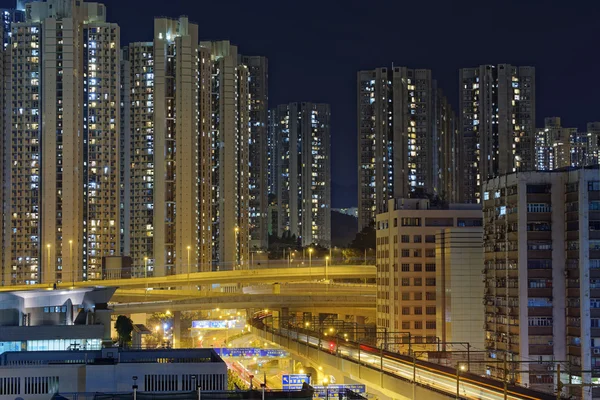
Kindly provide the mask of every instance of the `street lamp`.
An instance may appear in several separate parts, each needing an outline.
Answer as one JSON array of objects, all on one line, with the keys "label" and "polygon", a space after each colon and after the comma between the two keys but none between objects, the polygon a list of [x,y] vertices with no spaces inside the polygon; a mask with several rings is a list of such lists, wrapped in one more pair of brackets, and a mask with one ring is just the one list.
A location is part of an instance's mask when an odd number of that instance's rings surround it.
[{"label": "street lamp", "polygon": [[462,363],[457,363],[456,370],[456,380],[457,384],[456,389],[456,396],[457,400],[460,400],[460,375],[461,371],[465,371],[466,369],[465,365],[461,364]]},{"label": "street lamp", "polygon": [[[51,257],[50,251],[51,249],[51,245],[49,244],[47,244],[47,257],[48,271],[50,271]],[[39,280],[39,277],[38,278]]]},{"label": "street lamp", "polygon": [[136,400],[137,400],[137,391],[138,387],[137,382],[136,382],[138,378],[137,376],[134,376],[132,377],[133,381],[132,389],[133,391],[133,399]]},{"label": "street lamp", "polygon": [[189,282],[190,274],[190,254],[191,246],[187,246],[187,252],[188,264],[187,268],[188,276],[188,280]]},{"label": "street lamp", "polygon": [[311,246],[309,249],[309,273],[310,279],[312,282],[312,257],[313,249]]},{"label": "street lamp", "polygon": [[328,281],[328,266],[330,258],[330,256],[326,256],[325,259],[325,280]]},{"label": "street lamp", "polygon": [[148,261],[148,257],[144,257],[144,264],[145,268],[144,270],[145,274],[144,272],[144,277],[147,278],[147,273],[148,269],[147,265]]},{"label": "street lamp", "polygon": [[327,378],[325,377],[322,382],[324,388],[326,393],[326,400],[329,400],[328,387],[329,382]]}]

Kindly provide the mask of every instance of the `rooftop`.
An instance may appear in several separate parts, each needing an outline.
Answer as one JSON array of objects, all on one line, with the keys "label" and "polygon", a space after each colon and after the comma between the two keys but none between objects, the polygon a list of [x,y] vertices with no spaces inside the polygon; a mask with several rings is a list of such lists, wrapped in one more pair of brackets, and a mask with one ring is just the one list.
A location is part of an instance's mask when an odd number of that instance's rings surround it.
[{"label": "rooftop", "polygon": [[162,349],[140,350],[130,350],[113,347],[100,350],[64,351],[41,351],[19,352],[6,352],[0,355],[0,366],[46,365],[75,364],[98,365],[112,365],[128,363],[142,363],[146,364],[163,363],[222,363],[223,361],[213,349]]}]

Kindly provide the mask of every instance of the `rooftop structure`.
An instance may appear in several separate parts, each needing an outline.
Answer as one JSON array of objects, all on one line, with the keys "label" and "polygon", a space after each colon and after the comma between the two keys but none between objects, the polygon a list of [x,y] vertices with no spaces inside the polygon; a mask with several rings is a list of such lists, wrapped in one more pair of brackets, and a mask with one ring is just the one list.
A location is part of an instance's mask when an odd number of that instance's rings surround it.
[{"label": "rooftop structure", "polygon": [[116,288],[80,288],[67,290],[40,290],[5,292],[0,294],[0,354],[9,351],[25,351],[48,350],[100,349],[103,343],[110,343],[110,317],[113,311],[106,306]]}]

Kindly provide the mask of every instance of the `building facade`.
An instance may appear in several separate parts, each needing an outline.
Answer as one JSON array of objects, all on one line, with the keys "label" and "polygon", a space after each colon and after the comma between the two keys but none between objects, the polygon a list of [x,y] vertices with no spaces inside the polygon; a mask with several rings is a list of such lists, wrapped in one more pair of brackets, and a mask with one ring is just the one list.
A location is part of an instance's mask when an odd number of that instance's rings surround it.
[{"label": "building facade", "polygon": [[[482,281],[480,272],[483,266],[483,229],[480,225],[473,227],[458,227],[446,228],[438,231],[435,238],[436,244],[436,322],[437,336],[442,343],[454,343],[443,347],[448,350],[463,350],[466,342],[473,349],[484,349],[484,333],[481,328],[484,322],[484,306],[480,300],[484,292],[484,285]],[[458,358],[465,360],[467,355],[463,352]]]},{"label": "building facade", "polygon": [[595,165],[600,163],[600,122],[589,122],[587,125],[587,165]]},{"label": "building facade", "polygon": [[250,99],[249,119],[250,125],[249,154],[249,221],[250,248],[255,250],[268,248],[268,114],[268,62],[265,57],[257,56],[245,56],[239,55],[239,63],[248,67],[248,80]]},{"label": "building facade", "polygon": [[[600,365],[600,272],[600,173],[596,167],[563,171],[518,173],[499,177],[487,182],[483,187],[485,274],[485,329],[488,360],[528,361],[537,360],[535,364],[511,364],[513,369],[530,373],[510,372],[510,378],[551,393],[555,390],[556,360],[563,362],[561,366],[564,372],[587,384],[596,374],[589,373]],[[579,394],[580,389],[571,388],[571,393],[586,399],[592,399],[592,389],[588,386]],[[501,365],[489,363],[488,374],[502,376]]]},{"label": "building facade", "polygon": [[545,128],[537,130],[536,135],[535,147],[536,163],[536,170],[542,171],[546,171],[568,167],[581,167],[585,165],[588,160],[587,154],[588,152],[588,137],[586,133],[578,132],[577,128],[566,128],[561,126],[561,121],[559,117],[553,117],[549,118],[545,118]]},{"label": "building facade", "polygon": [[459,113],[460,117],[459,128],[463,146],[463,160],[461,171],[464,181],[463,188],[465,195],[464,200],[473,203],[480,202],[480,187],[486,180],[502,174],[535,169],[534,145],[535,137],[535,69],[531,67],[518,67],[505,64],[483,66],[461,69],[459,75]]},{"label": "building facade", "polygon": [[[446,280],[445,269],[438,271],[438,260],[446,263],[447,259],[442,257],[436,258],[436,235],[447,229],[452,229],[453,235],[463,232],[473,234],[472,229],[482,226],[482,215],[480,206],[467,204],[451,204],[446,207],[431,206],[429,200],[421,199],[389,199],[388,211],[377,215],[376,225],[377,255],[377,298],[376,302],[377,326],[388,331],[410,332],[414,345],[437,344],[438,331],[446,328],[437,326],[438,317],[442,311],[439,307],[452,305],[437,297],[441,278],[457,291],[463,290],[465,282]],[[481,280],[481,268],[472,271],[468,268],[456,266],[455,273],[468,271]],[[409,349],[405,346],[396,350],[405,352]],[[448,245],[445,241],[440,249],[447,249]],[[472,310],[477,310],[479,304],[474,304]],[[443,263],[440,269],[448,265]],[[458,312],[469,312],[467,309]],[[451,289],[444,287],[446,292]]]},{"label": "building facade", "polygon": [[[188,398],[183,393],[196,395],[197,386],[206,391],[223,391],[227,389],[227,366],[213,349],[195,349],[175,350],[171,349],[141,350],[127,350],[111,347],[95,350],[30,352],[26,353],[5,353],[0,356],[0,399],[9,400],[18,397],[36,400],[48,399],[57,393],[77,397],[79,393],[118,393],[113,396],[131,396],[132,388],[135,384],[137,392],[159,392],[169,396]],[[165,359],[170,361],[168,371],[165,370]]]},{"label": "building facade", "polygon": [[103,4],[64,0],[27,3],[26,22],[12,23],[11,42],[11,127],[7,137],[11,145],[6,147],[5,165],[10,165],[5,174],[6,196],[5,232],[10,232],[5,239],[4,284],[54,282],[101,278],[101,257],[119,255],[119,143],[120,105],[119,29],[117,25],[105,22],[106,10]]},{"label": "building facade", "polygon": [[249,178],[250,174],[249,142],[250,136],[250,96],[248,67],[238,62],[237,46],[231,45],[229,41],[202,42],[200,46],[210,53],[212,78],[211,85],[211,102],[212,184],[212,223],[211,230],[213,247],[212,256],[213,268],[223,269],[249,268],[250,222],[249,216],[250,202]]},{"label": "building facade", "polygon": [[210,124],[210,61],[208,51],[199,47],[197,25],[189,22],[185,16],[178,19],[155,18],[153,42],[135,42],[123,49],[122,67],[124,74],[122,81],[123,105],[123,141],[122,162],[124,170],[122,177],[123,229],[126,237],[122,245],[125,253],[131,254],[134,274],[138,276],[149,274],[159,276],[210,269],[211,250],[210,229]]},{"label": "building facade", "polygon": [[317,244],[326,247],[331,246],[331,183],[330,138],[330,109],[328,104],[306,103],[289,103],[270,110],[271,139],[273,143],[274,185],[277,209],[276,213],[277,223],[273,233],[280,237],[285,233],[299,238],[302,246]]},{"label": "building facade", "polygon": [[99,350],[104,345],[112,345],[111,334],[111,320],[112,310],[106,305],[117,288],[80,288],[67,290],[53,291],[43,290],[4,292],[0,294],[0,354],[7,352],[65,350],[85,349],[90,350]]},{"label": "building facade", "polygon": [[[430,70],[393,67],[358,72],[358,133],[359,231],[376,219],[375,215],[386,210],[388,198],[407,198],[417,193],[426,193],[436,196],[444,195],[448,201],[456,201],[448,197],[453,193],[460,193],[454,189],[444,187],[453,181],[445,175],[450,171],[455,171],[456,167],[444,166],[439,162],[452,162],[457,153],[441,155],[442,141],[455,142],[454,117],[447,101],[432,78]],[[448,178],[447,182],[442,183],[441,178]]]}]

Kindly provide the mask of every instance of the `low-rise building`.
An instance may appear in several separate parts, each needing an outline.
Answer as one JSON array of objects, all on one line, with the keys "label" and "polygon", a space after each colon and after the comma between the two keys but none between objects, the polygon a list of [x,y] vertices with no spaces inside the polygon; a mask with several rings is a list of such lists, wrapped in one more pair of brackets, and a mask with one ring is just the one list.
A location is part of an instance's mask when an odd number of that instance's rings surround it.
[{"label": "low-rise building", "polygon": [[199,385],[202,390],[211,391],[222,391],[227,389],[227,366],[213,349],[196,349],[174,350],[170,349],[152,350],[123,350],[116,348],[106,348],[101,350],[28,352],[6,352],[0,356],[0,400],[13,400],[18,397],[34,400],[49,400],[56,392],[68,396],[69,393],[122,392],[131,392],[135,384],[140,392],[163,392],[194,391]]},{"label": "low-rise building", "polygon": [[[413,348],[430,348],[420,344],[436,344],[440,342],[438,332],[438,277],[436,255],[436,234],[445,229],[452,229],[456,232],[466,229],[480,228],[482,224],[481,206],[476,204],[444,204],[432,205],[430,201],[425,199],[398,199],[388,201],[388,211],[377,215],[377,326],[390,332],[400,332],[400,336],[410,333]],[[483,264],[471,271],[480,281]],[[408,350],[407,345],[396,346],[396,350],[404,352]],[[481,299],[476,303],[481,305]]]},{"label": "low-rise building", "polygon": [[106,305],[117,288],[97,287],[71,289],[17,291],[0,293],[0,354],[9,351],[77,350],[77,349],[100,350],[103,344],[111,344],[111,318],[112,310]]}]

